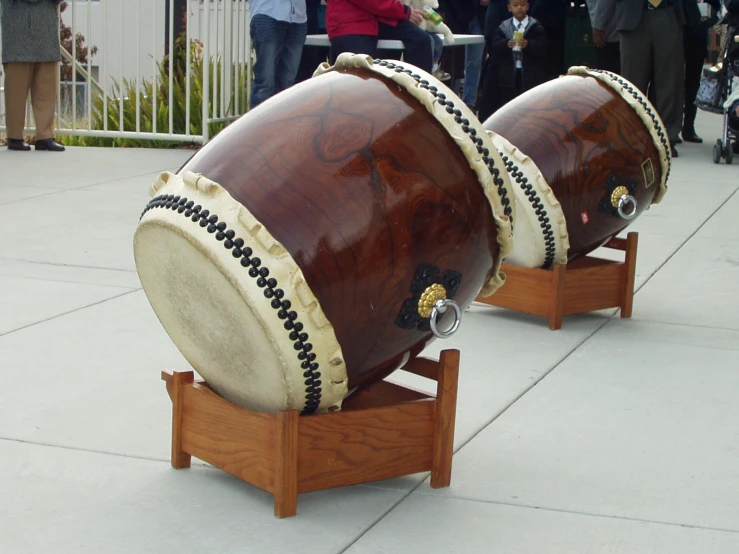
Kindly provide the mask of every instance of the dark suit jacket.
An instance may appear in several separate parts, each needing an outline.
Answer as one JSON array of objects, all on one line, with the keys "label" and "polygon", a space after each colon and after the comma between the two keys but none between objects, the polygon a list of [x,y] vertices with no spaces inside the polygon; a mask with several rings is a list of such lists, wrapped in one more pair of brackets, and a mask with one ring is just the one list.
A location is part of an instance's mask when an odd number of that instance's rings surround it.
[{"label": "dark suit jacket", "polygon": [[[611,4],[616,4],[613,12],[614,26],[617,31],[629,31],[635,29],[640,23],[644,9],[644,0],[598,0],[606,4],[605,11],[610,11]],[[680,25],[685,23],[683,4],[683,0],[674,0],[674,4],[672,8],[676,12]]]}]

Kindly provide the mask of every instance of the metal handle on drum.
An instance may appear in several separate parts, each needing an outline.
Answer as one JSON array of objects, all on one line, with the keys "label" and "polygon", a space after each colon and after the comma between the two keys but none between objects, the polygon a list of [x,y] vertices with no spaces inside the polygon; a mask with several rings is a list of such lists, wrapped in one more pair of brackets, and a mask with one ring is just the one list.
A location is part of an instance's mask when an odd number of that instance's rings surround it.
[{"label": "metal handle on drum", "polygon": [[[447,338],[453,334],[458,330],[461,320],[462,315],[461,310],[457,303],[449,299],[439,299],[434,305],[431,311],[429,323],[432,331],[435,336],[439,338]],[[448,307],[450,307],[454,310],[455,318],[454,323],[450,329],[446,331],[439,331],[436,326],[436,319],[438,315],[445,313]]]},{"label": "metal handle on drum", "polygon": [[[623,218],[628,220],[632,219],[636,216],[637,208],[637,203],[636,199],[632,196],[627,194],[623,194],[618,200],[617,209],[619,216]],[[625,207],[630,205],[633,207],[629,213],[625,212]]]}]

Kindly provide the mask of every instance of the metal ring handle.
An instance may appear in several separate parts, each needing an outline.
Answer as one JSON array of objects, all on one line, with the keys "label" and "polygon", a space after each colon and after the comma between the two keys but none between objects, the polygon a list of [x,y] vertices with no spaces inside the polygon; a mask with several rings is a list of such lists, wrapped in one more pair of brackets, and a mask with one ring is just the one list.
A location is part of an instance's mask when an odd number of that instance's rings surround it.
[{"label": "metal ring handle", "polygon": [[[637,208],[637,202],[635,198],[630,195],[624,194],[619,198],[618,202],[617,209],[619,216],[623,218],[628,220],[632,219],[636,216]],[[633,206],[633,209],[629,213],[625,212],[624,208],[629,205]]]},{"label": "metal ring handle", "polygon": [[[453,334],[458,330],[461,320],[462,315],[461,310],[455,301],[448,299],[441,299],[436,302],[432,308],[429,321],[431,329],[434,335],[439,338],[447,338]],[[452,308],[455,314],[455,319],[451,328],[447,331],[439,331],[436,326],[436,319],[438,315],[445,313],[448,307]]]}]

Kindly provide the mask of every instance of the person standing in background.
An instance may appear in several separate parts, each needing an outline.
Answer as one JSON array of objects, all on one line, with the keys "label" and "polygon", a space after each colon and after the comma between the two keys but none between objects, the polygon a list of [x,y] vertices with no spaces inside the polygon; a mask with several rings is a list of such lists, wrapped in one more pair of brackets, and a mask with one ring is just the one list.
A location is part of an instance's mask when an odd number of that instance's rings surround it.
[{"label": "person standing in background", "polygon": [[621,65],[621,75],[636,86],[654,105],[666,128],[673,157],[677,157],[678,153],[674,146],[681,131],[684,93],[683,25],[685,20],[682,0],[597,0],[604,3],[603,9],[606,13],[613,9],[615,30],[620,33]]},{"label": "person standing in background", "polygon": [[[295,82],[301,82],[311,78],[313,74],[321,62],[325,60],[325,48],[320,46],[303,46],[301,59],[297,76]],[[321,4],[321,0],[306,0],[307,32],[308,35],[319,34],[320,29],[319,14]]]},{"label": "person standing in background", "polygon": [[548,42],[543,26],[534,18],[527,15],[529,6],[527,0],[509,0],[508,8],[513,17],[504,21],[493,34],[492,40],[489,44],[489,56],[482,96],[479,117],[482,122],[504,105],[522,93],[546,81]]},{"label": "person standing in background", "polygon": [[702,3],[695,0],[685,0],[685,11],[686,19],[683,36],[685,66],[684,109],[681,135],[683,141],[695,143],[702,143],[703,139],[697,135],[694,126],[697,113],[697,107],[695,103],[704,64],[708,54],[708,29],[719,21],[718,14],[722,8],[719,0],[706,0],[713,12],[713,17],[703,20],[697,3]]},{"label": "person standing in background", "polygon": [[60,47],[59,0],[0,0],[0,26],[2,34],[2,61],[5,71],[5,96],[7,123],[8,150],[27,151],[31,149],[24,141],[26,103],[30,92],[36,127],[35,150],[64,151],[65,147],[55,141],[54,120],[58,79],[58,65],[61,60]]},{"label": "person standing in background", "polygon": [[[566,26],[567,6],[571,0],[531,0],[530,15],[541,23],[546,33],[548,41],[548,62],[546,72],[547,79],[553,79],[558,77],[566,71],[565,63]],[[637,2],[641,0],[627,0]]]},{"label": "person standing in background", "polygon": [[306,0],[249,0],[251,41],[256,54],[256,61],[254,65],[254,78],[250,102],[251,110],[269,98],[293,85],[297,75],[307,31],[307,23]]},{"label": "person standing in background", "polygon": [[[471,44],[465,46],[465,68],[464,75],[462,99],[467,106],[475,113],[477,102],[485,44],[481,43],[479,44]],[[485,24],[487,9],[490,0],[479,0],[476,16],[471,21],[468,28],[468,33],[475,35],[482,35]]]},{"label": "person standing in background", "polygon": [[[593,41],[596,47],[597,69],[609,71],[620,75],[620,38],[618,33],[615,28],[615,21],[613,17],[613,12],[616,6],[611,3],[606,3],[602,0],[587,0],[587,4],[593,31]],[[609,11],[605,11],[606,5]]]}]

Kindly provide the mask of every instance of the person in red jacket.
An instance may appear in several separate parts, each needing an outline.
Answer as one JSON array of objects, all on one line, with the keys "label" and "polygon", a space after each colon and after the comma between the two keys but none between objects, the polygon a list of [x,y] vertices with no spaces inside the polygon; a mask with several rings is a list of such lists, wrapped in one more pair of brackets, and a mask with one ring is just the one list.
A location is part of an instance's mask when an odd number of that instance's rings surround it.
[{"label": "person in red jacket", "polygon": [[432,40],[429,34],[418,26],[425,16],[424,11],[406,6],[398,0],[327,0],[325,20],[326,28],[331,44],[331,62],[333,63],[339,54],[346,52],[376,56],[378,39],[393,40],[401,40],[404,44],[404,60],[430,73],[433,65]]}]

